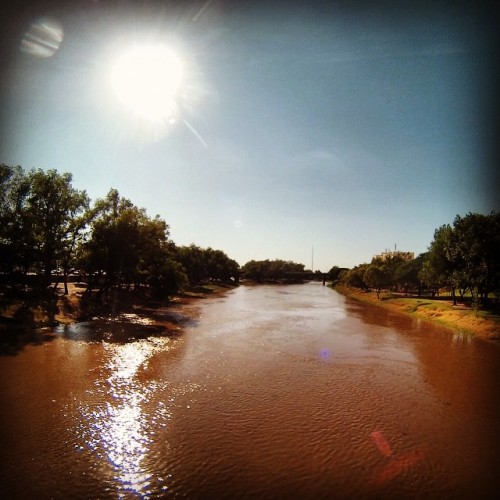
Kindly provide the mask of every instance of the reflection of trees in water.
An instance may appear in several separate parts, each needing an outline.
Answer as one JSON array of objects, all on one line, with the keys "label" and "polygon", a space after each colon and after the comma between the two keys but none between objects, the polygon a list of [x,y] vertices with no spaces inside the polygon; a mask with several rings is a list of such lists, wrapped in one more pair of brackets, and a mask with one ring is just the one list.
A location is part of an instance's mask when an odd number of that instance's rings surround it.
[{"label": "reflection of trees in water", "polygon": [[[491,444],[500,442],[500,430],[497,425],[500,403],[497,394],[500,377],[499,346],[424,320],[392,312],[383,308],[346,299],[347,312],[371,328],[365,338],[370,347],[380,349],[383,361],[389,361],[394,355],[392,348],[411,352],[414,358],[411,364],[415,369],[415,383],[407,386],[409,400],[427,402],[415,409],[413,420],[414,432],[428,448],[424,462],[440,472],[443,478],[457,473],[466,492],[469,484],[478,484],[477,476],[487,492],[493,492],[499,480],[492,477],[492,463],[498,463],[500,458],[498,450]],[[450,454],[456,454],[463,457],[458,464],[451,460]],[[386,478],[385,474],[394,472],[390,465],[381,477]],[[436,421],[441,423],[440,429],[434,429]],[[471,456],[470,450],[475,450],[475,456]],[[451,464],[459,470],[450,470]],[[467,424],[474,421],[473,427]]]},{"label": "reflection of trees in water", "polygon": [[445,416],[437,438],[443,450],[448,450],[462,457],[458,465],[460,470],[454,472],[459,475],[464,486],[464,496],[474,495],[478,492],[469,485],[481,483],[485,497],[494,497],[500,485],[497,472],[492,473],[492,464],[500,463],[500,453],[496,443],[500,443],[500,429],[498,425],[498,416],[500,412],[500,400],[498,396],[498,383],[500,379],[499,346],[464,333],[451,331],[429,324],[425,324],[426,337],[413,342],[413,350],[417,358],[421,377],[433,396],[436,410]]},{"label": "reflection of trees in water", "polygon": [[40,346],[57,338],[57,336],[52,329],[42,328],[25,331],[10,331],[2,332],[0,346],[0,356],[11,356],[19,354],[27,346]]},{"label": "reflection of trees in water", "polygon": [[183,328],[196,325],[197,321],[186,310],[176,310],[171,307],[139,310],[139,313],[123,313],[114,317],[102,318],[97,318],[91,321],[80,322],[72,324],[32,329],[25,329],[13,328],[2,333],[0,343],[0,355],[15,355],[21,352],[28,345],[37,346],[61,337],[67,340],[89,342],[95,342],[126,343],[148,338],[152,336],[159,337],[175,337],[181,335]]},{"label": "reflection of trees in water", "polygon": [[366,303],[361,303],[353,299],[346,297],[346,307],[348,314],[359,318],[362,322],[371,326],[390,327],[394,328],[399,333],[403,333],[414,330],[419,327],[420,321],[418,318],[392,312],[382,307]]}]

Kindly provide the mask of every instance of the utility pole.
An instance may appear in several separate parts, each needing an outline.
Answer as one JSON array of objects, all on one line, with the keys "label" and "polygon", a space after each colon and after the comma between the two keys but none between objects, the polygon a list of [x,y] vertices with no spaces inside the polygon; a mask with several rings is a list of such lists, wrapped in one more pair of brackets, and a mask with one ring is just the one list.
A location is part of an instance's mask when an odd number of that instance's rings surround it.
[{"label": "utility pole", "polygon": [[312,246],[311,263],[311,269],[314,274],[314,245]]}]

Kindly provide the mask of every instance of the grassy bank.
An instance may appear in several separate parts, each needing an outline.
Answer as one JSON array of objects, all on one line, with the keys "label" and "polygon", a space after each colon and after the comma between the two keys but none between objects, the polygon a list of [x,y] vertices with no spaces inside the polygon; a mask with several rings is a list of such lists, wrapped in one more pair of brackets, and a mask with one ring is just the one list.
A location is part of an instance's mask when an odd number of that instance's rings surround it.
[{"label": "grassy bank", "polygon": [[359,289],[338,285],[334,288],[340,293],[360,301],[389,309],[396,312],[413,315],[419,318],[432,321],[448,327],[463,331],[485,339],[500,340],[500,316],[497,312],[485,310],[476,310],[467,305],[459,304],[454,306],[452,300],[442,299],[433,299],[425,297],[414,297],[402,296],[390,293],[381,293],[379,300],[375,292],[366,292]]}]

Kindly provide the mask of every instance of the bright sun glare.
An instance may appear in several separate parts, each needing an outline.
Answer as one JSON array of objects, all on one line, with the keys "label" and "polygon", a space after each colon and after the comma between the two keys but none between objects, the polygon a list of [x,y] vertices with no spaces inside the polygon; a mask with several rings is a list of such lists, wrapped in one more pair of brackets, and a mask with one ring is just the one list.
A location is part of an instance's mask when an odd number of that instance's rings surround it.
[{"label": "bright sun glare", "polygon": [[175,98],[183,78],[183,65],[179,58],[167,47],[162,44],[136,46],[117,59],[112,68],[111,75],[111,85],[119,100],[136,114],[152,122],[158,122],[163,121],[174,122],[177,108]]}]

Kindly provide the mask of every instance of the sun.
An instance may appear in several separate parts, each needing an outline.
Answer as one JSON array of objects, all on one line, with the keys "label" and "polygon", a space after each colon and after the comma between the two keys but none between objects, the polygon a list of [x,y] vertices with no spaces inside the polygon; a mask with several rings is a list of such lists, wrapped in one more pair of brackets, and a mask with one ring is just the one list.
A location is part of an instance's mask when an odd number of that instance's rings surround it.
[{"label": "sun", "polygon": [[170,48],[161,44],[145,45],[136,45],[121,55],[111,67],[111,85],[116,95],[121,102],[137,115],[151,122],[175,122],[177,111],[176,97],[183,79],[183,63]]}]

